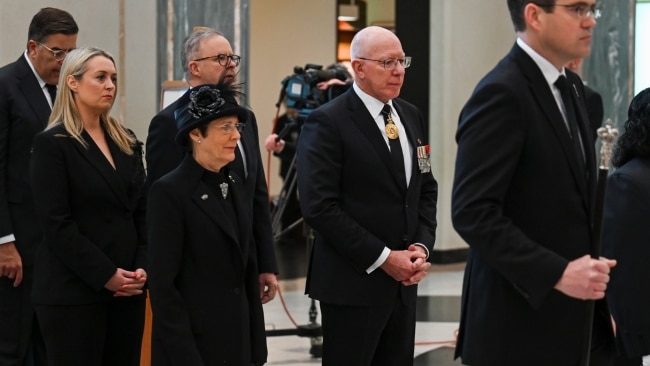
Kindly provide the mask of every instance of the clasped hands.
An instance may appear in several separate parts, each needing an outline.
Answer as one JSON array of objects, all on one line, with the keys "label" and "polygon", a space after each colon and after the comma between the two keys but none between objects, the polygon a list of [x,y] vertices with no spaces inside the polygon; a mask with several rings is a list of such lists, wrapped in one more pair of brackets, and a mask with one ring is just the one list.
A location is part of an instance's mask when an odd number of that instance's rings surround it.
[{"label": "clasped hands", "polygon": [[405,286],[415,285],[421,281],[426,276],[426,272],[432,264],[426,261],[426,254],[423,248],[417,245],[412,244],[405,250],[391,250],[388,257],[381,267],[386,273],[397,281],[401,282]]},{"label": "clasped hands", "polygon": [[128,271],[118,268],[114,274],[105,285],[105,288],[113,292],[115,297],[139,295],[143,293],[142,289],[146,282],[147,278],[146,272],[141,268],[139,268],[134,271]]}]

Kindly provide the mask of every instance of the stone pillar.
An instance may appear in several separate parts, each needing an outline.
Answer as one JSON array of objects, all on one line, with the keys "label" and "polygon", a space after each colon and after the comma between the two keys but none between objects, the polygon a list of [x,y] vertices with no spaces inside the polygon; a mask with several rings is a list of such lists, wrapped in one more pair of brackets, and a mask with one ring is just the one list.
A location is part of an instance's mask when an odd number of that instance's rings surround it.
[{"label": "stone pillar", "polygon": [[[158,72],[158,85],[162,85],[165,80],[183,80],[183,71],[180,62],[180,53],[184,38],[193,31],[195,27],[210,27],[222,32],[232,45],[234,53],[242,56],[243,61],[239,68],[241,77],[244,82],[248,73],[249,34],[249,0],[157,0],[158,10],[157,28]],[[244,83],[244,93],[248,94]]]},{"label": "stone pillar", "polygon": [[586,84],[601,94],[604,105],[604,120],[611,118],[615,126],[622,131],[622,127],[627,117],[627,109],[633,96],[634,72],[634,18],[635,0],[602,0],[603,14],[593,32],[591,55],[583,61],[583,78]]},{"label": "stone pillar", "polygon": [[515,35],[510,19],[505,1],[496,2],[480,0],[437,0],[430,2],[430,25],[428,29],[419,29],[409,36],[418,39],[422,32],[428,31],[429,43],[429,139],[431,147],[431,155],[432,169],[439,183],[438,213],[437,218],[438,224],[437,237],[433,259],[436,263],[446,263],[463,261],[467,246],[453,228],[451,220],[451,198],[457,146],[455,140],[459,114],[477,83],[510,49],[514,43]]}]

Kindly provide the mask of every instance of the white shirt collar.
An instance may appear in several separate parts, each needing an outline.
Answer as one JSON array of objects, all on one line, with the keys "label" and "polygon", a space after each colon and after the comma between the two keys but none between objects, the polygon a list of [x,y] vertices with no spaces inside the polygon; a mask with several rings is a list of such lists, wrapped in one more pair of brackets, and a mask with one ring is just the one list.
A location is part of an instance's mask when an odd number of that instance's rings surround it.
[{"label": "white shirt collar", "polygon": [[28,56],[27,50],[25,50],[24,55],[25,58],[32,71],[36,78],[39,83],[39,84],[42,89],[45,87],[46,83],[40,76],[36,70],[35,69],[29,57]]},{"label": "white shirt collar", "polygon": [[531,57],[543,74],[547,82],[550,86],[554,85],[554,84],[560,75],[565,75],[565,70],[563,66],[561,72],[557,70],[553,64],[543,57],[527,44],[521,38],[517,38],[516,42],[519,47]]},{"label": "white shirt collar", "polygon": [[[354,90],[368,110],[373,118],[379,116],[384,106],[384,103],[368,94],[359,87],[355,81],[353,85]],[[389,104],[393,109],[392,100],[390,100],[385,104]]]}]

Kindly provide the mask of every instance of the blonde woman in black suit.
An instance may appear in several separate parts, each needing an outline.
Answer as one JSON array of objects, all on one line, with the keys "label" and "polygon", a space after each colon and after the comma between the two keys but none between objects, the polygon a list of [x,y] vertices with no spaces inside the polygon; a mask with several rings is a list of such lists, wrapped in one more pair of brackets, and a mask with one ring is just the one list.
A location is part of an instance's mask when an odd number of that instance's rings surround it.
[{"label": "blonde woman in black suit", "polygon": [[134,135],[109,114],[117,94],[117,75],[113,57],[104,51],[94,48],[81,48],[70,52],[63,63],[58,88],[59,92],[46,130],[38,134],[34,139],[31,175],[36,209],[44,234],[44,240],[36,255],[34,276],[33,297],[45,342],[49,366],[100,365],[122,366],[139,365],[141,341],[144,321],[145,297],[142,289],[146,280],[145,264],[146,258],[145,211],[146,200],[143,189],[145,176],[140,145]]},{"label": "blonde woman in black suit", "polygon": [[175,141],[190,151],[178,167],[155,182],[150,189],[147,217],[150,247],[149,254],[149,286],[153,311],[152,366],[183,365],[201,366],[220,365],[260,365],[266,362],[267,353],[262,305],[259,291],[257,253],[253,235],[252,213],[242,178],[226,165],[235,159],[235,152],[243,124],[250,112],[234,103],[233,92],[222,85],[198,86],[179,100],[175,113],[178,129]]}]

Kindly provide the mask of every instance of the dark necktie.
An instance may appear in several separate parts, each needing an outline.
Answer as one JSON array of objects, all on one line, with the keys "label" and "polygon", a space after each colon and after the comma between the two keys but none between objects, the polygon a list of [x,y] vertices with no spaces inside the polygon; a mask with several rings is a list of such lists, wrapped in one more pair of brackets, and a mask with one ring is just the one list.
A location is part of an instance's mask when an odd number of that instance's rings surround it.
[{"label": "dark necktie", "polygon": [[585,163],[585,158],[581,142],[574,106],[571,95],[568,82],[564,75],[560,75],[555,83],[556,87],[560,90],[562,99],[565,109],[567,122],[576,155],[579,161]]},{"label": "dark necktie", "polygon": [[[391,159],[393,167],[401,183],[400,184],[405,190],[406,186],[406,178],[403,154],[399,138],[398,134],[396,138],[389,138],[389,142]],[[394,125],[391,115],[391,108],[389,104],[385,104],[381,112],[384,118],[385,125]]]},{"label": "dark necktie", "polygon": [[46,84],[46,87],[51,99],[52,104],[53,106],[56,99],[57,90],[57,86],[56,85]]}]

